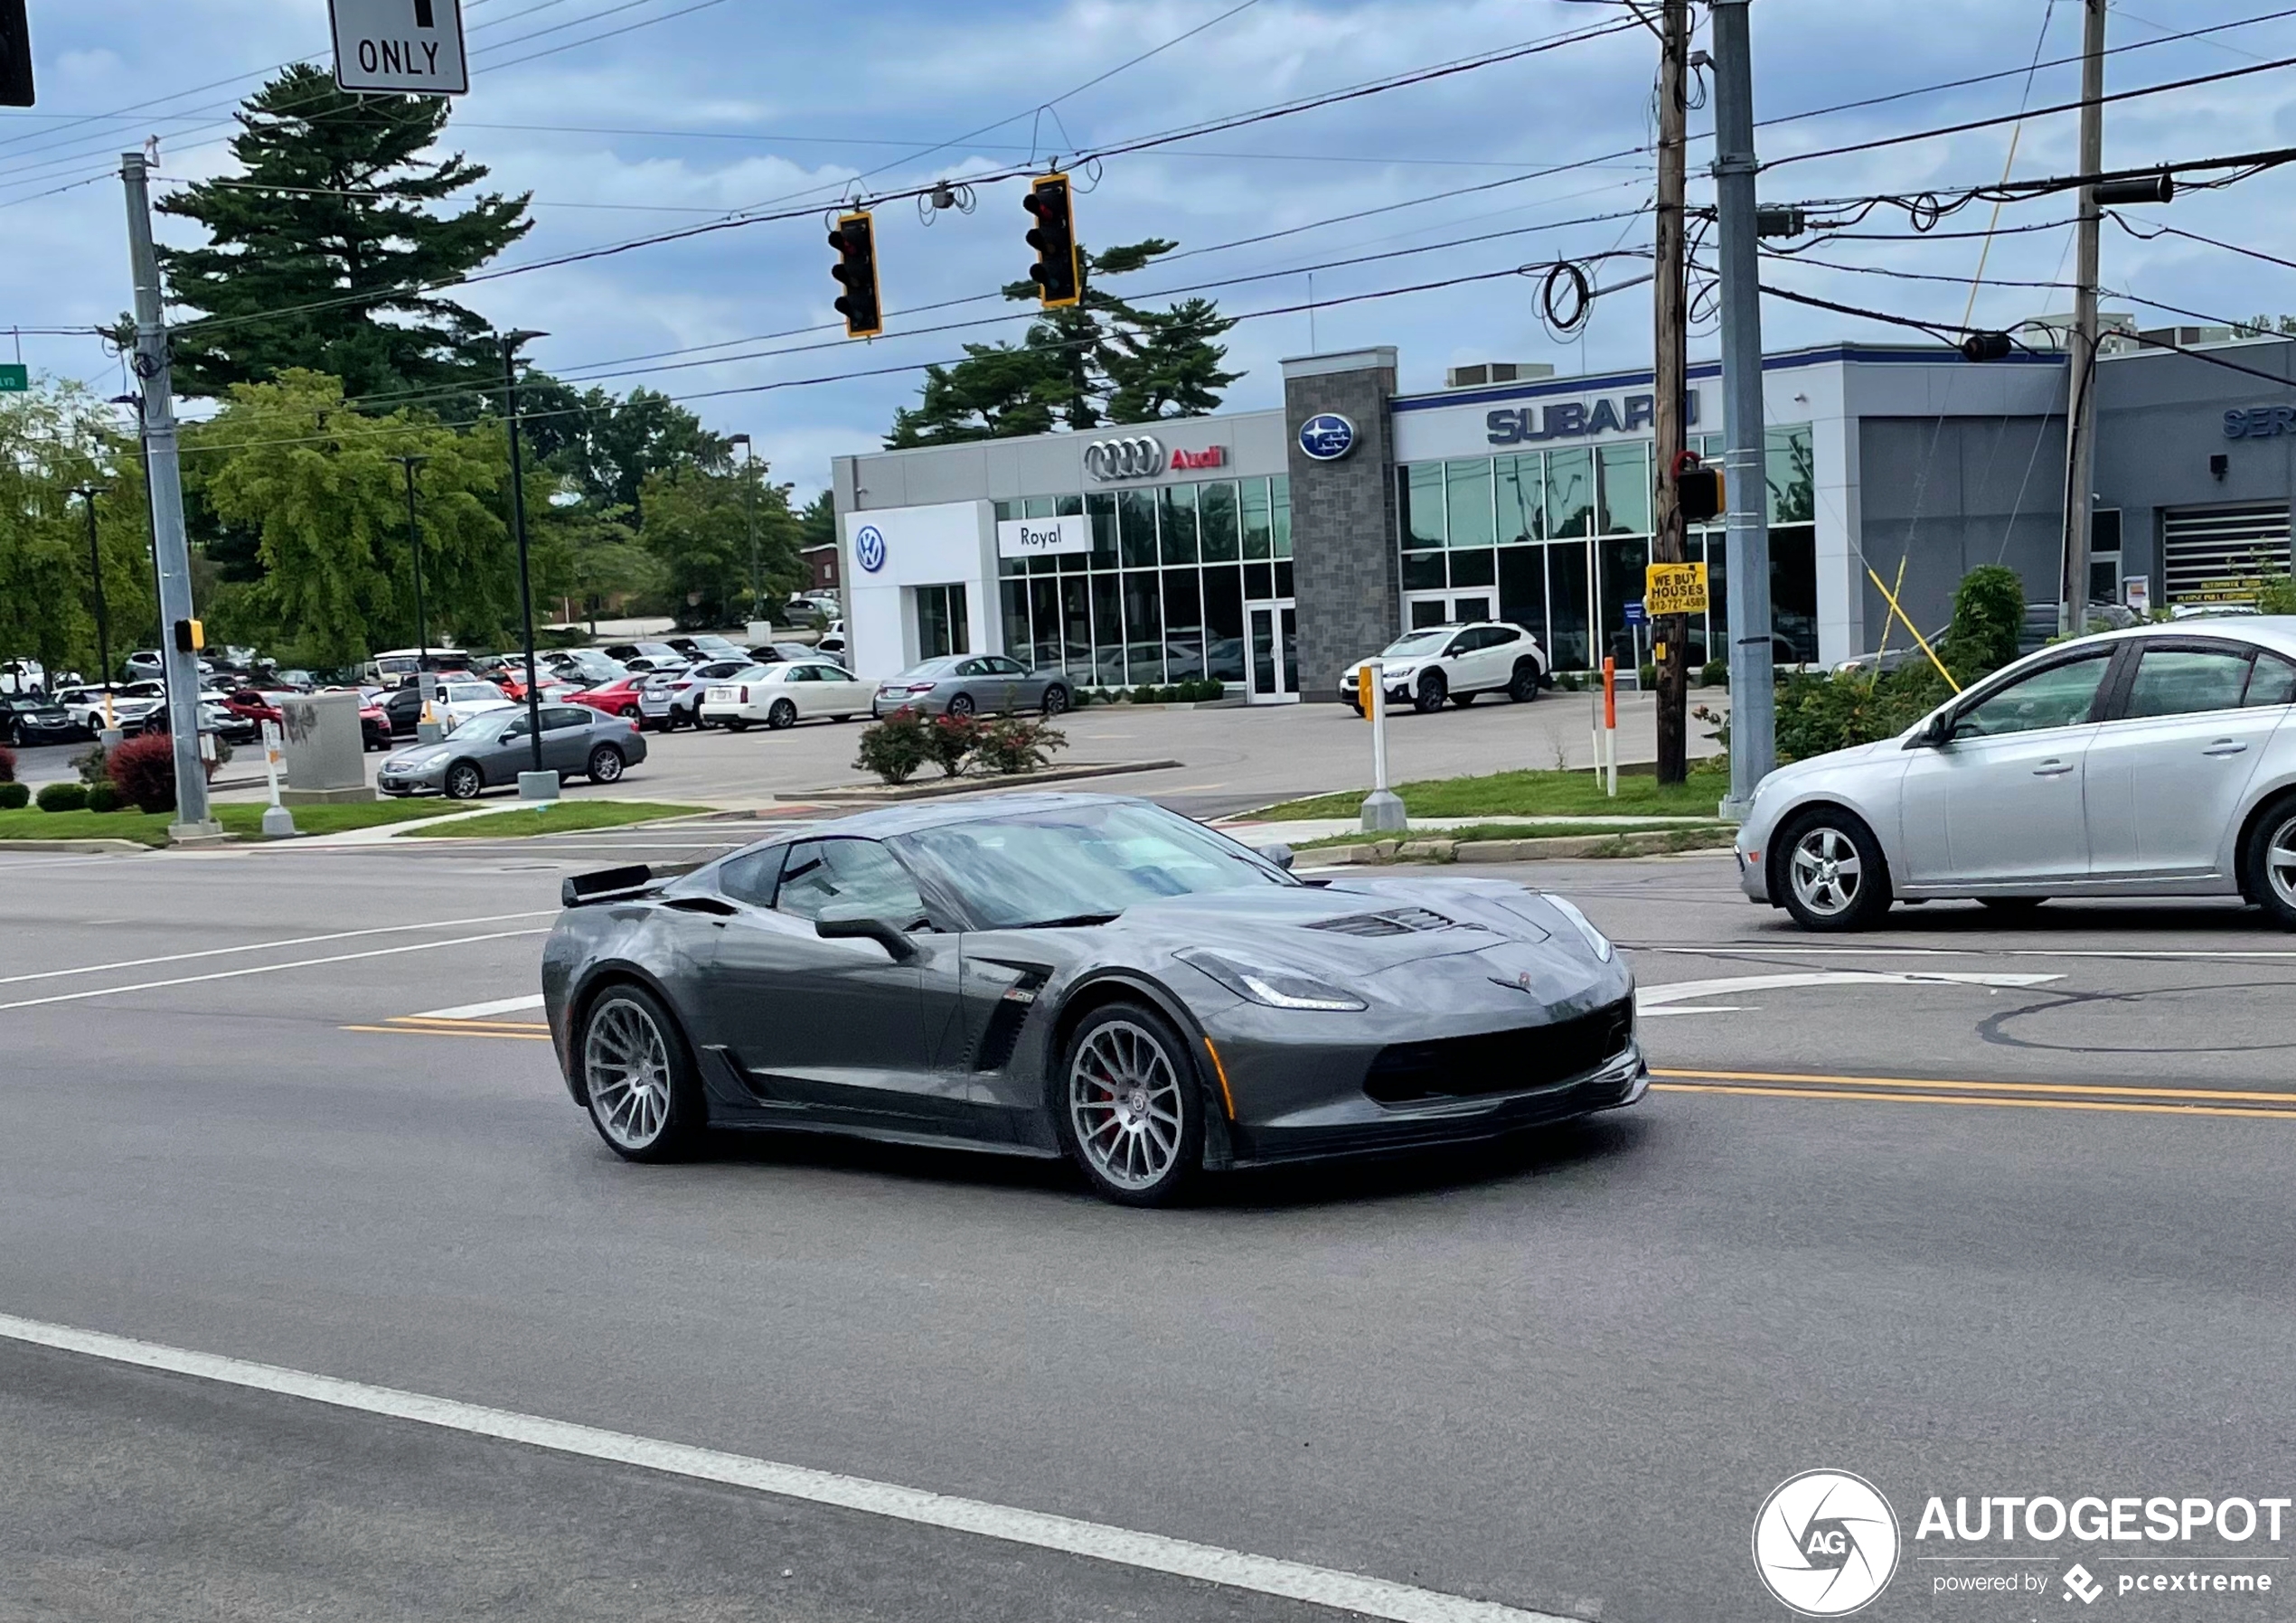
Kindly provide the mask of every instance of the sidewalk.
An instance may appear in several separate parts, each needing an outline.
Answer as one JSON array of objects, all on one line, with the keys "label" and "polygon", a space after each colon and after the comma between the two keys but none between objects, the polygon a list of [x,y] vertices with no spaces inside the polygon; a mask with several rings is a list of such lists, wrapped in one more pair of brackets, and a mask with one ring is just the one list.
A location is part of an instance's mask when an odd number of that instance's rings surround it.
[{"label": "sidewalk", "polygon": [[[1710,818],[1595,815],[1526,815],[1493,814],[1471,817],[1412,819],[1405,837],[1444,833],[1462,829],[1499,825],[1533,827],[1597,827],[1633,830],[1699,826],[1717,820]],[[1247,818],[1218,821],[1212,826],[1246,844],[1294,844],[1362,832],[1360,819],[1337,819],[1260,821]]]}]

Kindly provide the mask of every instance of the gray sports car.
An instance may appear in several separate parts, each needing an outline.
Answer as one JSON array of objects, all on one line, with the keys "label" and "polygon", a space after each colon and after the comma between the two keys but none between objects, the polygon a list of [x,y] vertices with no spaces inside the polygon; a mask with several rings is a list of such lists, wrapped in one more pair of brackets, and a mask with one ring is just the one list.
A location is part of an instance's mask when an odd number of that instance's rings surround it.
[{"label": "gray sports car", "polygon": [[1635,1032],[1631,971],[1571,903],[1500,879],[1294,877],[1285,852],[1258,853],[1152,802],[1088,795],[1019,793],[874,811],[779,836],[672,878],[635,867],[565,880],[565,909],[544,950],[542,984],[557,1055],[572,1095],[615,1152],[635,1160],[673,1159],[712,1127],[823,1130],[1073,1159],[1101,1195],[1129,1205],[1162,1204],[1201,1170],[1470,1140],[1636,1102],[1649,1081]]}]

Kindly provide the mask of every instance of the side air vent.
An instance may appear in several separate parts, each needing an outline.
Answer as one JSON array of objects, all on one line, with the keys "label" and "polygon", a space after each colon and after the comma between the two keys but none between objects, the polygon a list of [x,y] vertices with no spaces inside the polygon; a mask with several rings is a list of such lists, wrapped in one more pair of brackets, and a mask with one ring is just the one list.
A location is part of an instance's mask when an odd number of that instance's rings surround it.
[{"label": "side air vent", "polygon": [[1378,913],[1354,915],[1312,924],[1308,928],[1362,937],[1387,937],[1436,931],[1455,927],[1453,920],[1426,908],[1410,906]]}]

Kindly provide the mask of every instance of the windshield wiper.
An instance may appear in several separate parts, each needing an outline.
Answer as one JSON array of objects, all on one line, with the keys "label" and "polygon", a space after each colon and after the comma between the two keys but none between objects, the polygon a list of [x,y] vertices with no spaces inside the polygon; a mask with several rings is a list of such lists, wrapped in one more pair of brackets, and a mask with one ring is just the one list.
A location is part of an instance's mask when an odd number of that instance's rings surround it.
[{"label": "windshield wiper", "polygon": [[1104,924],[1114,921],[1122,915],[1116,912],[1087,913],[1030,922],[1009,927],[1017,928],[1048,928],[1089,926]]}]

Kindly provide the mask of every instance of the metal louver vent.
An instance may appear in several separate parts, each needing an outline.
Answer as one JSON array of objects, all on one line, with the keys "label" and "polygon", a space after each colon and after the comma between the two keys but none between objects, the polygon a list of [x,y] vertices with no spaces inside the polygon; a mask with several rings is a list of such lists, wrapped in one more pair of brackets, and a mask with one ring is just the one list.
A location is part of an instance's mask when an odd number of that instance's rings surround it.
[{"label": "metal louver vent", "polygon": [[1313,924],[1309,928],[1363,937],[1387,937],[1452,928],[1455,922],[1424,907],[1403,907],[1379,913],[1353,915]]}]

